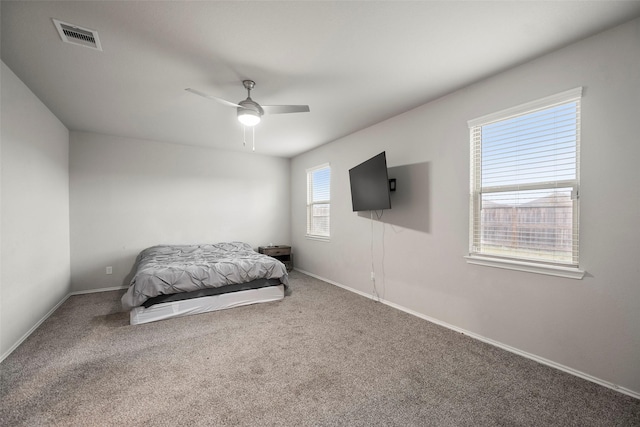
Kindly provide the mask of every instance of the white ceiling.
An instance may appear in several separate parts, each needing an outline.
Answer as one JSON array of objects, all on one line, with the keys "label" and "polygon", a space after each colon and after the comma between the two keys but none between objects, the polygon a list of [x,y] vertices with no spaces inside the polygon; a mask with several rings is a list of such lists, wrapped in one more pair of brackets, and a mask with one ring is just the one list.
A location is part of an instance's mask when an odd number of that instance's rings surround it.
[{"label": "white ceiling", "polygon": [[[257,81],[251,98],[262,104],[309,104],[311,113],[265,116],[256,129],[256,151],[263,154],[291,157],[411,109],[484,78],[595,33],[640,16],[640,1],[478,1],[358,2],[352,1],[282,2],[260,1],[207,2],[1,1],[1,58],[69,129],[184,144],[251,151],[242,145],[242,128],[235,118],[235,110],[184,91],[188,86],[237,103],[247,96],[241,81],[248,78]],[[61,42],[51,18],[99,31],[103,52]]]}]

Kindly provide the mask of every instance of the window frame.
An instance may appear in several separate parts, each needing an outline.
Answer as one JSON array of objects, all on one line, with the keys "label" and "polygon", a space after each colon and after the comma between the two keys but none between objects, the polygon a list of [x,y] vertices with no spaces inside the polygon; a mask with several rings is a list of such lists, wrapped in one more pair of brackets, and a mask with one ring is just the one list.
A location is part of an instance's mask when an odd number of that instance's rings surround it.
[{"label": "window frame", "polygon": [[[582,279],[585,272],[579,268],[579,249],[577,244],[572,249],[572,264],[562,264],[544,260],[533,260],[511,255],[504,257],[481,252],[479,247],[481,220],[482,195],[499,192],[535,190],[557,188],[572,188],[573,235],[579,240],[579,212],[580,160],[580,106],[582,94],[582,87],[573,89],[470,120],[468,122],[470,133],[470,180],[469,253],[466,257],[467,263],[500,268],[544,274],[577,279]],[[576,175],[575,179],[540,182],[529,184],[513,184],[482,187],[482,148],[476,146],[482,139],[475,134],[484,126],[549,109],[572,102],[577,102],[576,165]]]},{"label": "window frame", "polygon": [[[306,230],[305,237],[312,240],[329,241],[331,236],[331,215],[330,211],[331,203],[331,168],[330,163],[325,163],[306,169],[307,184],[306,225]],[[313,193],[314,187],[313,178],[313,174],[324,169],[328,169],[329,173],[329,178],[328,189],[329,199],[323,200],[313,201]],[[329,205],[327,235],[312,233],[314,216],[313,215],[313,207],[316,205],[325,205]]]}]

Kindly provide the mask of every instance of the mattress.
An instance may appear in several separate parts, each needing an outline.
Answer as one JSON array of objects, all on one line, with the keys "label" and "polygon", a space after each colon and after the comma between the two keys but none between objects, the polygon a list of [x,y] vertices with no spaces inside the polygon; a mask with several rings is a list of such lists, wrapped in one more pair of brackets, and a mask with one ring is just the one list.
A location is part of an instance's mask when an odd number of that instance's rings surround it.
[{"label": "mattress", "polygon": [[143,307],[148,308],[153,305],[168,302],[172,302],[209,296],[218,295],[224,293],[228,293],[256,289],[269,286],[276,286],[280,284],[280,281],[276,279],[258,279],[247,283],[234,284],[216,288],[205,288],[190,292],[185,292],[172,294],[160,295],[149,299],[142,304]]}]

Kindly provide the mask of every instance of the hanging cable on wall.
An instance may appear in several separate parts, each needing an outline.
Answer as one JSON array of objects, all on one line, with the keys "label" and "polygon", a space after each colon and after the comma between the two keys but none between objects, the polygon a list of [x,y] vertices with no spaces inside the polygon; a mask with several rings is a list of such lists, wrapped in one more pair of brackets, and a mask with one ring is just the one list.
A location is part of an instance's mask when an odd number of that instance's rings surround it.
[{"label": "hanging cable on wall", "polygon": [[380,298],[377,291],[375,278],[374,257],[374,228],[373,211],[370,211],[371,235],[371,278],[373,289],[373,293],[372,297],[376,302],[380,302]]},{"label": "hanging cable on wall", "polygon": [[[382,247],[381,270],[381,289],[382,299],[386,298],[385,297],[386,272],[385,271],[385,229],[386,231],[385,223],[381,221],[382,229],[381,245]],[[378,217],[380,221],[384,212],[384,211],[382,211]]]}]

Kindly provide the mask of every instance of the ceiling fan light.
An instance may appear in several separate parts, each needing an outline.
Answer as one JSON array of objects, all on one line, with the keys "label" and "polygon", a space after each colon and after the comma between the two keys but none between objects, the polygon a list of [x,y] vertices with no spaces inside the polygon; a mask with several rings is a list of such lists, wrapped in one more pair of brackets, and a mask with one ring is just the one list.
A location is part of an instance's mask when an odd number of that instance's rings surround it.
[{"label": "ceiling fan light", "polygon": [[261,118],[259,113],[255,111],[247,109],[238,111],[237,115],[238,119],[243,125],[248,126],[254,126],[260,122]]}]

